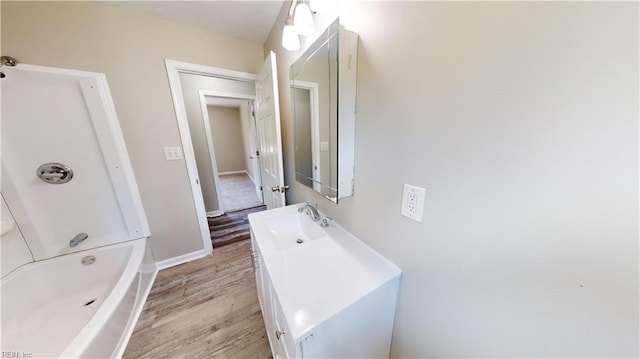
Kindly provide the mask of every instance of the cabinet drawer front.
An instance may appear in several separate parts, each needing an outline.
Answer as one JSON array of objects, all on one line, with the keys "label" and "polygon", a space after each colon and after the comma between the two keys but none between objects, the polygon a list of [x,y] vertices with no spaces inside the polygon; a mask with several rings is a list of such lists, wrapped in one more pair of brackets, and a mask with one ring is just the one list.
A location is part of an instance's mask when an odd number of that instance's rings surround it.
[{"label": "cabinet drawer front", "polygon": [[296,346],[294,342],[294,338],[292,337],[290,329],[287,324],[284,314],[283,310],[278,299],[274,296],[273,300],[275,309],[276,316],[275,317],[276,321],[276,325],[282,334],[279,339],[281,343],[287,358],[295,358],[300,357],[296,350]]}]

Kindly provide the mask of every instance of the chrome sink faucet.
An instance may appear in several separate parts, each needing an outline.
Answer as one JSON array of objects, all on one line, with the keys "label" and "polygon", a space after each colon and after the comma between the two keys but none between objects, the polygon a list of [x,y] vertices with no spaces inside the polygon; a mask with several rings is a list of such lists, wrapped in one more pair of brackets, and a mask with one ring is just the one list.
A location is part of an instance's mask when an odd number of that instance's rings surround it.
[{"label": "chrome sink faucet", "polygon": [[321,217],[321,216],[317,209],[313,206],[307,202],[304,204],[299,208],[298,207],[298,212],[301,213],[306,212],[314,222],[320,221]]}]

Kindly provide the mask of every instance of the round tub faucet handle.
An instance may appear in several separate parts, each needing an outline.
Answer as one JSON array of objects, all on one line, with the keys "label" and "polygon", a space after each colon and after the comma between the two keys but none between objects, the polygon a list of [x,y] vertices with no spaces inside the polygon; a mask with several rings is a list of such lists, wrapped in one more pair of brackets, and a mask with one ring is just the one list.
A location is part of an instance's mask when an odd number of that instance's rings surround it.
[{"label": "round tub faucet handle", "polygon": [[72,169],[68,166],[64,164],[52,162],[50,163],[46,163],[40,166],[36,171],[36,175],[43,181],[50,184],[61,184],[69,182],[73,177],[74,174]]}]

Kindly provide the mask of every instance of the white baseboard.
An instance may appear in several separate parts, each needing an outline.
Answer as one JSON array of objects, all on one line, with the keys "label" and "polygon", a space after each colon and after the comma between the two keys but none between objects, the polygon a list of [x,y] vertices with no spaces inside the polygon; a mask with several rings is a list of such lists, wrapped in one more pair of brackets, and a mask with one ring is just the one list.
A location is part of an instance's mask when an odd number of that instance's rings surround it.
[{"label": "white baseboard", "polygon": [[196,251],[175,257],[160,261],[156,263],[158,270],[162,270],[178,265],[189,262],[196,259],[202,258],[211,253],[211,251],[207,251],[204,249]]},{"label": "white baseboard", "polygon": [[242,170],[240,171],[235,171],[219,172],[218,175],[224,175],[239,174],[243,174],[243,173],[248,175],[248,172],[246,170]]},{"label": "white baseboard", "polygon": [[255,185],[257,185],[255,180],[251,175],[249,172],[246,172],[248,176],[254,184]]},{"label": "white baseboard", "polygon": [[[248,177],[250,178],[253,183],[256,190],[256,193],[259,199],[263,198],[263,194],[255,179],[251,176],[251,174],[247,172]],[[264,203],[264,199],[262,199],[263,204]]]},{"label": "white baseboard", "polygon": [[206,212],[206,216],[209,217],[215,217],[220,216],[224,214],[224,211],[220,210],[218,210],[214,211]]}]

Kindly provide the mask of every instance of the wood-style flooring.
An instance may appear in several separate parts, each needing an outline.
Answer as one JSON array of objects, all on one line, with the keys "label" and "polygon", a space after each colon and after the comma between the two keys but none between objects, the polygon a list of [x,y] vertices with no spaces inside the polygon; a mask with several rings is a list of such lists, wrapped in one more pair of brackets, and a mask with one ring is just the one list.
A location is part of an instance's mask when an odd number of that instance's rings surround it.
[{"label": "wood-style flooring", "polygon": [[212,242],[214,249],[220,246],[236,242],[242,240],[250,239],[250,234],[249,223],[247,217],[248,214],[266,210],[266,205],[261,205],[256,207],[241,210],[233,212],[228,212],[221,216],[209,218],[208,221]]},{"label": "wood-style flooring", "polygon": [[152,288],[140,318],[124,354],[125,358],[272,358],[257,297],[255,278],[250,253],[250,240],[245,239],[231,244],[215,248],[212,254],[204,258],[160,271]]}]

